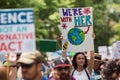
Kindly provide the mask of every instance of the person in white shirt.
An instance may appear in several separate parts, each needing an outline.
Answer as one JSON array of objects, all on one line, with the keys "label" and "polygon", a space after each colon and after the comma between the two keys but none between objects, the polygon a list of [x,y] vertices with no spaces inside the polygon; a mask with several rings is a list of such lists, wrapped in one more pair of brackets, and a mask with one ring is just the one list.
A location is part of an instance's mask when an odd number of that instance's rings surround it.
[{"label": "person in white shirt", "polygon": [[77,80],[90,80],[92,71],[94,64],[94,51],[91,51],[90,54],[90,58],[89,63],[87,59],[87,58],[83,52],[79,52],[74,55],[72,62],[72,64],[74,68],[71,73],[72,76]]}]

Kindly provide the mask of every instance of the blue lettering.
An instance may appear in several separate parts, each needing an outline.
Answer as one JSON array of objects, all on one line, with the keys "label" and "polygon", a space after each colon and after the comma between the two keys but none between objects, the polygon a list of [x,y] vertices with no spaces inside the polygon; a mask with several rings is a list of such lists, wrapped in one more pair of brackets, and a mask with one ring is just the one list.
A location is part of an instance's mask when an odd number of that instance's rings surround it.
[{"label": "blue lettering", "polygon": [[82,9],[81,8],[75,9],[77,8],[73,9],[72,8],[74,16],[81,15],[82,15],[82,10],[81,12]]},{"label": "blue lettering", "polygon": [[0,15],[1,20],[1,24],[2,23],[6,24],[7,22],[7,15],[4,13]]},{"label": "blue lettering", "polygon": [[81,16],[81,26],[85,26],[85,24],[84,17],[86,16]]},{"label": "blue lettering", "polygon": [[75,9],[72,9],[74,14],[74,16],[78,15],[76,7]]},{"label": "blue lettering", "polygon": [[74,25],[78,27],[78,26],[81,27],[87,27],[91,25],[92,25],[92,23],[90,19],[92,18],[88,15],[89,16],[83,16],[85,15],[82,16],[74,17]]},{"label": "blue lettering", "polygon": [[[63,16],[68,16],[68,12],[67,12],[67,9],[64,10],[62,7]],[[66,11],[65,11],[66,10]]]},{"label": "blue lettering", "polygon": [[8,23],[17,23],[17,14],[15,13],[8,13],[9,18],[8,19]]},{"label": "blue lettering", "polygon": [[83,9],[79,8],[78,11],[79,15],[82,15],[82,11],[81,10]]},{"label": "blue lettering", "polygon": [[[63,16],[72,16],[71,9],[63,9],[62,7]],[[65,12],[65,10],[66,10],[66,11]]]},{"label": "blue lettering", "polygon": [[9,26],[11,27],[5,26],[7,27],[2,27],[1,25],[0,29],[0,33],[11,33],[13,31],[13,27]]},{"label": "blue lettering", "polygon": [[18,29],[15,31],[20,32],[26,32],[27,31],[27,27],[21,26],[16,28]]},{"label": "blue lettering", "polygon": [[86,16],[86,25],[92,25],[92,22],[90,20],[91,17],[90,16]]},{"label": "blue lettering", "polygon": [[69,16],[72,16],[71,11],[71,9],[68,9]]},{"label": "blue lettering", "polygon": [[81,23],[80,17],[79,19],[80,16],[76,17],[74,17],[74,20],[75,26],[80,26],[80,21]]},{"label": "blue lettering", "polygon": [[30,24],[34,22],[34,17],[33,10],[31,9],[17,9],[13,10],[15,9],[11,10],[12,9],[8,10],[0,10],[0,25],[4,25],[15,24]]}]

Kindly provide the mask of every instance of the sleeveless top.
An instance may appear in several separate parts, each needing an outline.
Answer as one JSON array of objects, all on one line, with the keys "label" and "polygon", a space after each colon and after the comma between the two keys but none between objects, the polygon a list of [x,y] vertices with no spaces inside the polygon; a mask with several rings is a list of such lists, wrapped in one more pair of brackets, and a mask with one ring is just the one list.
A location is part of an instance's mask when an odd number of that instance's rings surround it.
[{"label": "sleeveless top", "polygon": [[76,80],[90,80],[90,75],[87,67],[85,72],[85,69],[81,70],[83,71],[78,72],[77,70],[73,70],[71,74],[75,79]]}]

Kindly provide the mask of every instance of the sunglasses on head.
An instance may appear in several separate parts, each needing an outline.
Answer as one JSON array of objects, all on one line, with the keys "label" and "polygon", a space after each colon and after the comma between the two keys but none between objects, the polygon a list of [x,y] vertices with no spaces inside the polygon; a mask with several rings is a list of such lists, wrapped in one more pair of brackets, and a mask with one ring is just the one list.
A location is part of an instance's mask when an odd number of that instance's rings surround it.
[{"label": "sunglasses on head", "polygon": [[28,64],[21,63],[20,66],[23,68],[30,68],[35,64],[39,64],[35,62],[34,63]]},{"label": "sunglasses on head", "polygon": [[68,66],[66,67],[57,67],[56,69],[59,71],[65,70],[66,71],[70,69]]}]

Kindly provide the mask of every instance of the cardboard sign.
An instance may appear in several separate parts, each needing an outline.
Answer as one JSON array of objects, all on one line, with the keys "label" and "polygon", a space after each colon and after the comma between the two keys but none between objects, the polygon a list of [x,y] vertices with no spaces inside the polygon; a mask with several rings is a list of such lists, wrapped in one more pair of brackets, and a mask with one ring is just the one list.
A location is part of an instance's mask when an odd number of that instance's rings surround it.
[{"label": "cardboard sign", "polygon": [[34,16],[33,9],[29,8],[27,9],[6,9],[0,10],[0,53],[7,53],[14,52],[12,53],[16,52],[14,53],[21,52],[32,51],[36,49],[35,36],[34,18]]},{"label": "cardboard sign", "polygon": [[113,57],[115,59],[120,57],[120,41],[116,41],[113,45],[113,54],[114,52]]},{"label": "cardboard sign", "polygon": [[99,46],[98,49],[99,54],[102,56],[102,60],[107,58],[108,54],[106,53],[108,53],[107,48],[107,46]]},{"label": "cardboard sign", "polygon": [[92,35],[93,33],[93,23],[92,12],[92,8],[90,7],[85,7],[83,8],[61,8],[59,9],[60,13],[60,21],[61,23],[60,28],[62,31],[63,40],[62,41],[62,50],[64,50],[78,52],[80,51],[81,52],[94,50],[94,44]]}]

